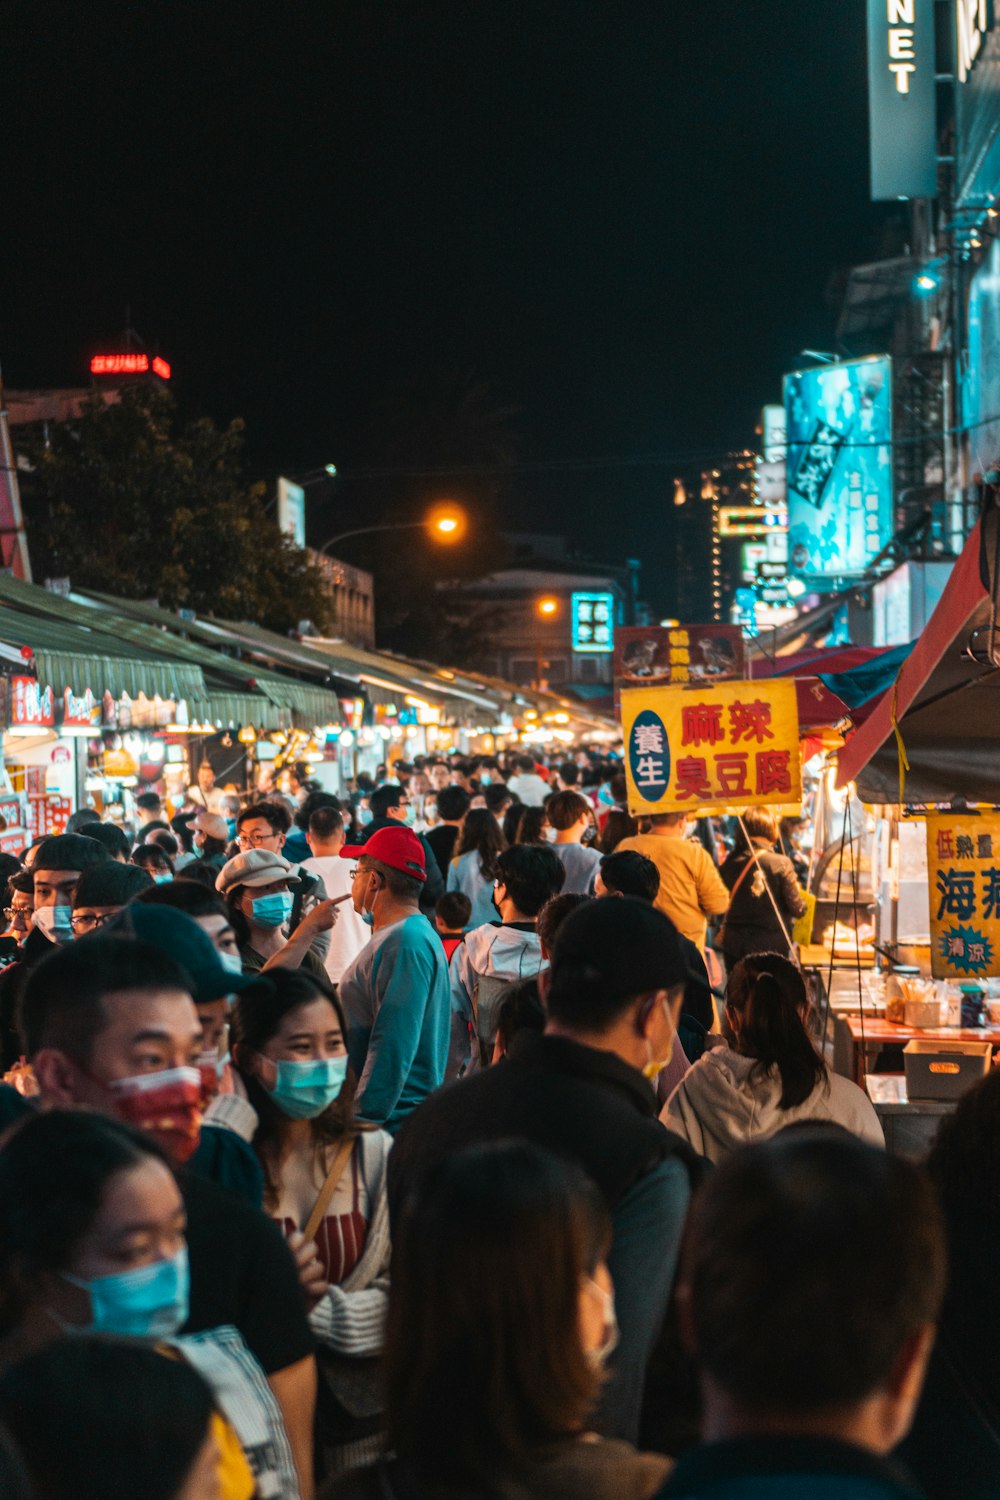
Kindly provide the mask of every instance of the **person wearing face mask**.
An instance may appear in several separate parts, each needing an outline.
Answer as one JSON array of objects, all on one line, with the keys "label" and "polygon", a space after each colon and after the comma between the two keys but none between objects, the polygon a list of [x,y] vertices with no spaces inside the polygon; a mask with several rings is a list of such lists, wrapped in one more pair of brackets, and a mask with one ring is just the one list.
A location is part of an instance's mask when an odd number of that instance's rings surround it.
[{"label": "person wearing face mask", "polygon": [[497,859],[506,845],[502,831],[495,818],[486,808],[471,807],[463,819],[448,873],[447,889],[463,891],[472,904],[469,931],[495,920],[496,913],[493,903],[493,891],[498,872]]},{"label": "person wearing face mask", "polygon": [[18,961],[0,972],[0,1073],[5,1073],[18,1062],[21,1051],[17,1013],[24,986],[33,967],[56,947],[72,940],[72,903],[77,884],[83,871],[95,865],[109,862],[109,856],[100,844],[80,834],[70,834],[44,839],[30,851],[33,904],[32,926],[21,945]]},{"label": "person wearing face mask", "polygon": [[[412,829],[416,819],[416,811],[405,786],[385,784],[372,791],[369,797],[372,819],[363,832],[362,842],[366,842],[382,829],[393,829],[402,826]],[[419,898],[420,910],[431,919],[438,899],[445,889],[444,880],[427,839],[422,834],[415,834],[422,846],[426,876]]]},{"label": "person wearing face mask", "polygon": [[265,1207],[288,1236],[297,1232],[315,1245],[310,1322],[320,1350],[318,1421],[321,1473],[330,1474],[381,1449],[381,1403],[370,1365],[358,1373],[358,1361],[379,1355],[383,1343],[390,1250],[385,1168],[392,1139],[384,1132],[359,1124],[353,1115],[354,1079],[348,1065],[345,1018],[331,988],[299,970],[273,970],[270,983],[241,994],[233,1012],[233,1045],[237,1064],[260,1123],[253,1142],[266,1176]]},{"label": "person wearing face mask", "polygon": [[294,1464],[279,1410],[262,1373],[235,1328],[217,1328],[196,1336],[180,1336],[190,1312],[190,1274],[183,1199],[166,1156],[147,1135],[111,1119],[69,1111],[53,1111],[27,1119],[10,1133],[0,1151],[0,1364],[10,1365],[63,1337],[98,1335],[136,1340],[190,1363],[215,1391],[217,1414],[214,1429],[219,1494],[232,1500],[251,1500],[257,1482],[280,1487],[279,1494],[299,1495]]},{"label": "person wearing face mask", "polygon": [[[318,904],[329,898],[320,875],[305,870],[284,852],[292,825],[290,811],[282,798],[252,803],[237,814],[237,841],[240,852],[247,853],[255,851],[277,855],[287,863],[295,880],[291,887],[292,905],[287,924],[290,931],[296,930],[304,917]],[[329,932],[326,924],[320,923],[311,931],[311,946],[315,955],[325,961],[329,946]]]},{"label": "person wearing face mask", "polygon": [[[465,1151],[437,1167],[403,1203],[396,1225],[397,1246],[384,1361],[392,1459],[346,1476],[331,1487],[328,1500],[378,1500],[383,1497],[483,1496],[506,1500],[529,1495],[538,1500],[648,1500],[670,1472],[671,1460],[658,1454],[638,1453],[627,1443],[603,1439],[587,1429],[600,1392],[603,1366],[617,1343],[615,1296],[608,1264],[610,1221],[600,1194],[579,1167],[528,1143],[504,1142]],[[478,1296],[468,1295],[469,1269],[474,1266]]]},{"label": "person wearing face mask", "polygon": [[538,913],[562,887],[565,869],[552,848],[522,844],[499,853],[493,895],[494,910],[501,920],[472,930],[450,964],[452,1038],[448,1077],[458,1077],[490,1060],[496,1037],[498,1005],[511,982],[537,975],[546,965],[537,931]]},{"label": "person wearing face mask", "polygon": [[[191,995],[192,980],[174,957],[145,941],[96,933],[55,951],[31,973],[22,1001],[23,1047],[35,1071],[41,1110],[79,1106],[118,1118],[149,1132],[175,1163],[187,1215],[187,1236],[191,1275],[191,1306],[185,1334],[234,1324],[264,1371],[282,1412],[295,1456],[303,1500],[312,1497],[311,1447],[316,1375],[312,1341],[303,1310],[300,1277],[313,1252],[309,1246],[291,1246],[260,1210],[192,1170],[199,1147],[201,1108],[201,1029]],[[0,1128],[34,1108],[12,1089],[0,1086]]]},{"label": "person wearing face mask", "polygon": [[212,865],[218,871],[226,861],[226,852],[230,839],[228,822],[223,816],[202,810],[191,819],[193,828],[192,839],[196,858]]},{"label": "person wearing face mask", "polygon": [[708,919],[721,917],[729,908],[730,894],[722,880],[711,856],[701,844],[686,837],[688,818],[684,811],[651,816],[649,832],[622,839],[617,846],[618,851],[634,850],[648,857],[658,867],[660,882],[656,905],[672,921],[679,931],[704,953]]},{"label": "person wearing face mask", "polygon": [[[256,974],[243,974],[238,952],[220,948],[203,923],[213,924],[213,917],[198,919],[163,900],[136,899],[102,929],[110,936],[119,936],[149,943],[179,962],[191,981],[191,992],[202,1031],[200,1051],[196,1061],[201,1081],[202,1126],[191,1169],[260,1206],[263,1195],[263,1178],[255,1155],[248,1144],[258,1121],[247,1101],[237,1095],[228,1041],[230,1007],[236,995],[262,982]],[[177,885],[194,885],[194,882],[172,882],[170,887],[154,887],[142,896],[164,896]],[[205,901],[226,912],[220,900],[195,884]]]},{"label": "person wearing face mask", "polygon": [[228,860],[216,878],[216,888],[225,899],[231,924],[236,932],[244,972],[254,972],[269,968],[275,964],[301,966],[319,978],[325,978],[325,965],[313,949],[314,938],[321,932],[328,932],[336,920],[335,904],[326,899],[313,907],[287,937],[286,932],[293,919],[294,907],[293,891],[299,881],[294,868],[281,855],[262,848],[252,848]]},{"label": "person wearing face mask", "polygon": [[694,1152],[656,1120],[657,1100],[651,1082],[671,1054],[688,970],[673,926],[662,913],[632,898],[583,902],[559,925],[549,967],[537,979],[548,1017],[544,1034],[526,1030],[515,1035],[505,1062],[452,1084],[425,1102],[400,1129],[389,1163],[390,1209],[395,1219],[406,1192],[419,1189],[426,1171],[467,1144],[516,1136],[575,1160],[600,1187],[613,1219],[608,1262],[617,1292],[621,1341],[610,1359],[597,1422],[600,1432],[634,1441],[637,1435],[647,1362],[660,1329],[674,1277],[684,1221],[698,1167]]},{"label": "person wearing face mask", "polygon": [[566,877],[563,889],[566,893],[593,894],[594,884],[600,865],[601,854],[594,848],[586,846],[585,841],[593,836],[595,829],[593,810],[585,797],[576,790],[566,789],[555,792],[545,803],[546,816],[554,832],[553,848],[565,867]]},{"label": "person wearing face mask", "polygon": [[382,829],[363,845],[343,848],[340,857],[353,860],[352,895],[355,911],[372,926],[373,938],[342,975],[338,992],[348,1023],[347,1046],[358,1082],[357,1105],[361,1117],[394,1132],[409,1113],[444,1081],[450,1037],[450,1006],[447,965],[437,933],[420,911],[420,895],[426,875],[423,844],[408,828],[395,827]]}]

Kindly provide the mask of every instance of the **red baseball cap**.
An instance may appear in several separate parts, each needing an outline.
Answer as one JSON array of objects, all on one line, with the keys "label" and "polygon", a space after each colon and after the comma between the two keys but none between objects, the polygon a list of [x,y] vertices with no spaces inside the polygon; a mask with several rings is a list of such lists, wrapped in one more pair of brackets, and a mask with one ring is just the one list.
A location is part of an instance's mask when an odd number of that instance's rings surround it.
[{"label": "red baseball cap", "polygon": [[401,825],[397,827],[384,827],[378,830],[362,845],[342,847],[339,857],[355,859],[365,855],[418,880],[426,880],[426,866],[423,846],[420,839],[407,827]]}]

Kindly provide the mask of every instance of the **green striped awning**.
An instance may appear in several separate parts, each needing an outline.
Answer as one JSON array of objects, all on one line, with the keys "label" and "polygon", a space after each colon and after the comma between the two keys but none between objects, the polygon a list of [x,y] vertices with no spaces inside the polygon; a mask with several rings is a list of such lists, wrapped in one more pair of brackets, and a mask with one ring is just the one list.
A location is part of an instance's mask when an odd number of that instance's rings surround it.
[{"label": "green striped awning", "polygon": [[75,695],[82,696],[88,687],[98,701],[107,691],[116,700],[125,695],[134,700],[142,693],[149,699],[158,696],[165,700],[176,701],[205,696],[205,685],[201,670],[183,664],[94,654],[34,646],[34,655],[39,683],[50,687],[58,698],[69,687]]}]

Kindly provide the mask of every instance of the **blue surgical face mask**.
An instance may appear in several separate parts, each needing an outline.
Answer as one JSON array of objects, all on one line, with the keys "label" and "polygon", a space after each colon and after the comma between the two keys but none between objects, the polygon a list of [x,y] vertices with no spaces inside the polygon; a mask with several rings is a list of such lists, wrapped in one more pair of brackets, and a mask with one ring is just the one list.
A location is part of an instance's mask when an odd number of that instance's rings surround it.
[{"label": "blue surgical face mask", "polygon": [[234,974],[242,974],[242,962],[239,953],[234,953],[218,951],[217,955],[220,966],[227,972]]},{"label": "blue surgical face mask", "polygon": [[359,807],[357,810],[357,819],[360,826],[365,827],[369,825],[373,821],[374,815],[370,808]]},{"label": "blue surgical face mask", "polygon": [[366,925],[372,929],[374,926],[374,915],[372,911],[364,911],[359,914],[362,921]]},{"label": "blue surgical face mask", "polygon": [[289,1117],[296,1119],[310,1119],[319,1116],[339,1097],[347,1074],[348,1060],[345,1056],[304,1062],[283,1060],[276,1062],[276,1081],[270,1092],[278,1108]]},{"label": "blue surgical face mask", "polygon": [[173,877],[170,873],[166,872],[156,873],[153,876],[154,883],[158,885],[168,883],[172,881]]},{"label": "blue surgical face mask", "polygon": [[252,899],[253,921],[262,928],[277,928],[286,923],[292,914],[293,898],[291,892],[283,891]]},{"label": "blue surgical face mask", "polygon": [[69,942],[73,938],[71,906],[63,904],[37,908],[33,915],[33,925],[42,931],[51,943],[60,944]]},{"label": "blue surgical face mask", "polygon": [[414,826],[416,819],[416,810],[413,804],[409,804],[405,810],[404,825],[411,828]]},{"label": "blue surgical face mask", "polygon": [[183,1326],[189,1315],[190,1278],[187,1247],[183,1246],[173,1257],[122,1273],[85,1280],[62,1272],[63,1279],[89,1293],[91,1308],[91,1323],[84,1325],[60,1324],[67,1333],[102,1333],[141,1339],[160,1339],[172,1336]]}]

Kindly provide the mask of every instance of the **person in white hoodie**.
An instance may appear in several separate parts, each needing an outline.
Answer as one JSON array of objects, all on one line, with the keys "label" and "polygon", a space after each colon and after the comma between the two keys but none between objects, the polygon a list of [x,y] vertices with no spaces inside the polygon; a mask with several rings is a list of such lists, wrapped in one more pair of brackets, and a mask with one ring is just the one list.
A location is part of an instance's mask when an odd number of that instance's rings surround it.
[{"label": "person in white hoodie", "polygon": [[695,1151],[717,1164],[743,1144],[770,1137],[788,1124],[803,1120],[833,1122],[873,1145],[885,1145],[878,1117],[864,1092],[851,1081],[830,1072],[814,1045],[805,1024],[808,1002],[801,973],[789,959],[775,953],[762,953],[743,958],[733,969],[727,987],[726,1016],[733,1041],[707,1052],[694,1064],[672,1093],[660,1116],[661,1122],[688,1141]]},{"label": "person in white hoodie", "polygon": [[552,848],[539,845],[515,845],[497,855],[493,902],[501,920],[469,931],[463,944],[455,951],[450,970],[452,1022],[452,1038],[447,1077],[454,1078],[475,1070],[492,1055],[500,1000],[508,984],[534,976],[547,967],[537,929],[538,914],[547,901],[561,890],[565,876],[564,866]]}]

